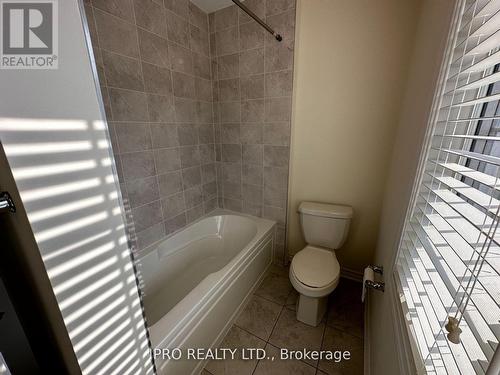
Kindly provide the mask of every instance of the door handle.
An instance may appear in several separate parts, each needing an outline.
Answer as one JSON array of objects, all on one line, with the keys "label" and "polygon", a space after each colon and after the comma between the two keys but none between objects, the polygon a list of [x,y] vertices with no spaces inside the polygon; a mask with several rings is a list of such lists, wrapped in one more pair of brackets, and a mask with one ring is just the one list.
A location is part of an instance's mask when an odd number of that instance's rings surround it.
[{"label": "door handle", "polygon": [[7,212],[14,213],[16,212],[16,208],[14,203],[9,193],[5,191],[0,193],[0,213],[5,213]]}]

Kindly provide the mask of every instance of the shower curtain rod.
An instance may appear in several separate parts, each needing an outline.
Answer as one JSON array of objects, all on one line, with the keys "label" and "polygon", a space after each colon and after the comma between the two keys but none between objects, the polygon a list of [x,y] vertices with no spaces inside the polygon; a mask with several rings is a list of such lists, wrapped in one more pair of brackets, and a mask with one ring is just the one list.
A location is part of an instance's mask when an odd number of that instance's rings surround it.
[{"label": "shower curtain rod", "polygon": [[268,25],[255,14],[248,8],[238,0],[233,0],[231,1],[245,12],[263,27],[271,34],[275,37],[277,41],[282,41],[282,36],[276,32]]}]

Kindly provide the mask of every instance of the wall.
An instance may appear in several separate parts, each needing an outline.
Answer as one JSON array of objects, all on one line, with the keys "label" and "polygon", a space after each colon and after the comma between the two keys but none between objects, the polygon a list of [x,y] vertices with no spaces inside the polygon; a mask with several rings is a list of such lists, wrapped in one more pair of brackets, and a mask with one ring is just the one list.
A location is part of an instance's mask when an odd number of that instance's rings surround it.
[{"label": "wall", "polygon": [[0,369],[5,373],[4,365],[11,372],[30,374],[40,373],[40,367],[37,363],[36,358],[34,354],[22,325],[20,319],[10,298],[2,279],[0,277],[0,307],[2,314],[0,321],[0,329],[3,333],[0,337]]},{"label": "wall", "polygon": [[[93,78],[91,62],[85,38],[81,9],[78,1],[58,1],[58,56],[59,68],[54,70],[1,70],[0,85],[3,89],[0,104],[0,137],[40,253],[32,253],[33,258],[42,257],[57,303],[73,346],[66,347],[66,353],[73,350],[83,373],[122,371],[151,374],[153,369],[135,276],[126,239],[125,226],[119,200],[119,188],[114,171],[107,131],[101,111],[97,88]],[[27,254],[21,249],[16,249],[19,256]],[[27,244],[30,240],[26,236],[20,243]],[[24,228],[17,233],[29,233]],[[33,266],[26,261],[26,267]],[[46,296],[44,303],[50,303]]]},{"label": "wall", "polygon": [[129,232],[135,249],[142,250],[216,208],[217,200],[211,77],[209,55],[208,16],[188,0],[177,1],[124,0],[116,7],[112,1],[94,0],[85,5],[103,97],[123,194],[129,220]]},{"label": "wall", "polygon": [[284,258],[284,246],[287,200],[293,60],[295,23],[295,0],[249,0],[244,3],[283,36],[283,42],[278,42],[258,24],[234,5],[210,14],[210,33],[212,62],[213,66],[215,110],[217,125],[216,130],[219,192],[220,206],[229,209],[272,219],[278,222],[277,244],[275,250],[275,261],[282,263]]},{"label": "wall", "polygon": [[[396,253],[405,216],[412,189],[435,89],[441,63],[444,54],[449,27],[455,0],[423,0],[422,4],[407,83],[403,99],[401,114],[399,118],[393,152],[389,163],[390,167],[385,190],[381,215],[379,235],[373,263],[384,266],[387,281],[391,277],[394,258]],[[386,361],[390,357],[394,358],[398,351],[397,342],[406,338],[396,335],[393,330],[396,320],[393,316],[392,303],[395,297],[390,289],[385,294],[380,294],[370,300],[369,332],[371,353],[370,364],[371,374],[397,375],[403,372],[397,367],[397,361]]]},{"label": "wall", "polygon": [[295,64],[295,88],[292,133],[288,238],[288,251],[292,255],[304,247],[297,211],[300,202],[306,200],[346,204],[354,207],[354,217],[347,242],[337,254],[343,268],[360,271],[372,260],[378,232],[379,218],[385,183],[413,38],[419,1],[384,0],[375,2],[366,0],[348,1],[300,0],[298,6]]}]

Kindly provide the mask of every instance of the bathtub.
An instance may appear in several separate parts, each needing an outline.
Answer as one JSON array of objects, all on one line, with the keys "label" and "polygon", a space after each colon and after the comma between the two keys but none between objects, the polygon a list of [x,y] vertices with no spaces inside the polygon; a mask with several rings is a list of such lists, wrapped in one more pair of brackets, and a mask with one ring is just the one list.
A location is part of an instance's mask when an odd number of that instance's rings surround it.
[{"label": "bathtub", "polygon": [[[144,309],[153,351],[157,353],[161,350],[163,355],[155,356],[155,365],[159,374],[173,374],[178,375],[199,373],[206,362],[187,358],[188,348],[212,348],[217,346],[223,338],[252,293],[264,276],[273,259],[273,244],[276,226],[274,221],[218,210],[209,216],[201,219],[159,244],[156,249],[138,259],[138,268],[142,284]],[[164,354],[177,348],[182,352],[182,359],[174,359]]]}]

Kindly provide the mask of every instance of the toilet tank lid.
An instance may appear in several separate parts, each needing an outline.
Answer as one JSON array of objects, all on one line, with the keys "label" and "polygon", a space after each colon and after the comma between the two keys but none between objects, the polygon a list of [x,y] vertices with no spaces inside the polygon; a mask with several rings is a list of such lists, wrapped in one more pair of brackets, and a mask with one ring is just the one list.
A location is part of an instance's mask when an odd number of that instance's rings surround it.
[{"label": "toilet tank lid", "polygon": [[345,205],[329,204],[325,203],[311,202],[302,202],[299,206],[298,211],[303,214],[310,215],[325,217],[337,218],[344,219],[350,219],[353,215],[353,211],[352,207]]}]

